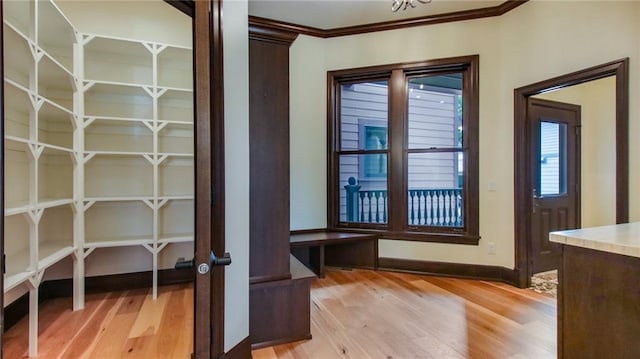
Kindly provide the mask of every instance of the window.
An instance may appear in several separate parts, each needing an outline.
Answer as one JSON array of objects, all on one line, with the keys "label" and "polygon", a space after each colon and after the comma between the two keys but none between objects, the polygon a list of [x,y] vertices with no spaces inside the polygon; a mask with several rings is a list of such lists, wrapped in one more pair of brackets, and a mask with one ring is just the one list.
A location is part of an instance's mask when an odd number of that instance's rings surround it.
[{"label": "window", "polygon": [[476,244],[479,238],[478,221],[478,56],[464,57],[429,61],[416,64],[403,64],[329,72],[329,134],[331,141],[328,158],[329,180],[328,219],[330,226],[339,229],[352,229],[383,232],[386,238]]}]

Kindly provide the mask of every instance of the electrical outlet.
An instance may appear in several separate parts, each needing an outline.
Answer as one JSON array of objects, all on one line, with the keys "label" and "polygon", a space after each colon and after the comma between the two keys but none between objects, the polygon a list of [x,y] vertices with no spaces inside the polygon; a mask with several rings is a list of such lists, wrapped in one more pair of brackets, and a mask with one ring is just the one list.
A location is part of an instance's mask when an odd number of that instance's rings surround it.
[{"label": "electrical outlet", "polygon": [[488,245],[488,254],[491,255],[495,255],[496,253],[496,246],[495,242],[489,242]]}]

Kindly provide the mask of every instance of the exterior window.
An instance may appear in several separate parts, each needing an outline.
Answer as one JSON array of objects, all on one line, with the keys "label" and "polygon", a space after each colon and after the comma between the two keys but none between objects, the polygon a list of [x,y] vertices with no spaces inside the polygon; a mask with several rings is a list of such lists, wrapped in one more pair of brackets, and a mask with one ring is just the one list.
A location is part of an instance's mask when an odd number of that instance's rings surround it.
[{"label": "exterior window", "polygon": [[418,64],[405,64],[329,72],[329,134],[333,144],[329,149],[329,187],[328,214],[330,226],[339,229],[374,230],[386,232],[385,238],[477,244],[478,238],[478,56],[428,61]]}]

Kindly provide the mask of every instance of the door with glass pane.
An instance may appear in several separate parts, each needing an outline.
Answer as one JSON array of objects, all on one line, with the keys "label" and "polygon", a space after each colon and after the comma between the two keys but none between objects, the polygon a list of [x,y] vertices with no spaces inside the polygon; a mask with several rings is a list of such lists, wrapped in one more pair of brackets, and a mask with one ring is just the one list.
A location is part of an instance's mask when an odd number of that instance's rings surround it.
[{"label": "door with glass pane", "polygon": [[531,217],[532,221],[531,232],[531,272],[536,273],[558,268],[560,261],[560,246],[548,240],[549,232],[553,231],[580,228],[580,222],[580,106],[545,100],[529,99],[528,109],[532,140],[532,202]]}]

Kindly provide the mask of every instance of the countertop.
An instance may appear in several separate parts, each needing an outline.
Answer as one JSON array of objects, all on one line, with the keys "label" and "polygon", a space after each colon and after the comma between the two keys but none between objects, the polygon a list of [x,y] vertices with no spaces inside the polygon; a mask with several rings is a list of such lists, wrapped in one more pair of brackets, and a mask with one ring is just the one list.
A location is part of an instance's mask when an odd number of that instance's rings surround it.
[{"label": "countertop", "polygon": [[580,229],[551,232],[549,235],[549,241],[557,243],[586,248],[600,251],[640,258],[640,222],[630,223]]}]

